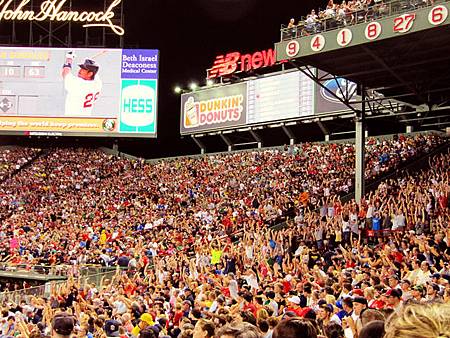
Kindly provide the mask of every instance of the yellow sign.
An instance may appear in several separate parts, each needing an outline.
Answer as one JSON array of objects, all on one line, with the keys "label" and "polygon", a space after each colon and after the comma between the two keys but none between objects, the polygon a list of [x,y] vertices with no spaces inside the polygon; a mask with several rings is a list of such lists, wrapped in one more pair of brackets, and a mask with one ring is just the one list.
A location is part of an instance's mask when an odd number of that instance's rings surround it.
[{"label": "yellow sign", "polygon": [[115,118],[54,118],[50,117],[46,118],[40,117],[15,117],[12,116],[8,117],[0,117],[0,131],[37,131],[60,132],[95,132],[99,133],[116,132],[117,126],[116,128],[117,122]]},{"label": "yellow sign", "polygon": [[118,35],[123,35],[125,31],[121,26],[115,25],[112,21],[114,17],[114,8],[121,4],[122,0],[113,0],[109,7],[104,11],[95,12],[81,11],[64,11],[63,7],[68,0],[47,0],[42,2],[39,13],[32,10],[26,10],[26,6],[30,3],[31,0],[22,0],[16,8],[10,8],[14,0],[0,0],[0,21],[43,21],[47,20],[59,22],[68,22],[70,21],[84,23],[82,27],[108,27],[115,33]]}]

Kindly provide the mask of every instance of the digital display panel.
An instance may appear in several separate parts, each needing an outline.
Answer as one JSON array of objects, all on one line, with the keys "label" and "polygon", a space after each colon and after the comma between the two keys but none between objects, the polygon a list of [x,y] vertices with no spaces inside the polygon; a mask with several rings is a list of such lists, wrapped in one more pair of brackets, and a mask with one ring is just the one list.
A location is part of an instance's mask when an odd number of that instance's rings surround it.
[{"label": "digital display panel", "polygon": [[158,93],[159,50],[119,49],[77,49],[0,47],[0,133],[4,134],[88,136],[141,137],[156,137]]},{"label": "digital display panel", "polygon": [[[181,134],[189,134],[206,131],[221,130],[280,121],[297,119],[318,114],[348,111],[349,108],[340,102],[333,93],[339,96],[341,90],[351,92],[351,96],[355,95],[354,85],[345,79],[329,80],[324,85],[327,90],[319,86],[312,80],[300,71],[289,71],[239,83],[198,90],[181,96]],[[227,114],[226,111],[231,111],[235,114]]]}]

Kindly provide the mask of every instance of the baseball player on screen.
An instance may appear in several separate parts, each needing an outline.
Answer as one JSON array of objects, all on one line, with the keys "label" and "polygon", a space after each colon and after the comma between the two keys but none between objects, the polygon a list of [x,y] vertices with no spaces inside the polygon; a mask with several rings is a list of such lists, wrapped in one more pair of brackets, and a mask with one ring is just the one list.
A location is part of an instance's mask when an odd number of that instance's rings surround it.
[{"label": "baseball player on screen", "polygon": [[67,93],[65,103],[65,116],[92,116],[93,107],[99,96],[102,88],[102,83],[98,75],[99,66],[94,60],[86,59],[83,64],[78,65],[80,68],[76,77],[72,73],[72,66],[75,55],[72,51],[66,54],[66,63],[63,65],[62,76],[64,80],[64,87]]}]

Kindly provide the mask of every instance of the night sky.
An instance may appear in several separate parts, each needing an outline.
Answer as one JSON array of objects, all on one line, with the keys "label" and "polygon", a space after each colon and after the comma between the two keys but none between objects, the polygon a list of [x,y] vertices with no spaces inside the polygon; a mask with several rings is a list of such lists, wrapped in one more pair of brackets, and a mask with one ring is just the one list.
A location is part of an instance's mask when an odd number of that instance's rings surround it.
[{"label": "night sky", "polygon": [[275,42],[279,41],[281,23],[287,23],[290,17],[298,19],[308,13],[311,9],[326,5],[326,0],[307,1],[234,0],[125,0],[125,24],[126,28],[125,43],[130,46],[142,48],[154,48],[160,50],[160,71],[158,133],[158,140],[141,141],[123,140],[119,144],[123,151],[136,153],[137,148],[141,149],[146,156],[157,155],[164,156],[180,154],[182,152],[198,152],[197,146],[188,138],[181,139],[179,132],[180,116],[179,97],[172,91],[175,85],[187,88],[190,83],[194,81],[201,85],[205,85],[206,69],[210,68],[216,56],[226,52],[236,51],[248,53],[273,47]]}]

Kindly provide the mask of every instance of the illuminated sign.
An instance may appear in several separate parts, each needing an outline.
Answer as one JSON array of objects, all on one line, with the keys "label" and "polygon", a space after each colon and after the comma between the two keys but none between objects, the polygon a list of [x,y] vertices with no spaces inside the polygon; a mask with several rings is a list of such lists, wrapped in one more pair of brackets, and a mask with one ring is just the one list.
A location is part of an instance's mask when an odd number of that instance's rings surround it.
[{"label": "illuminated sign", "polygon": [[67,0],[48,0],[41,2],[40,11],[36,12],[32,10],[26,9],[26,7],[32,0],[21,0],[17,7],[12,8],[13,0],[0,0],[0,21],[36,21],[38,22],[47,20],[59,22],[68,22],[70,21],[84,23],[82,27],[108,27],[115,33],[118,35],[124,35],[124,30],[121,26],[115,25],[112,21],[114,17],[114,8],[121,4],[122,0],[113,0],[109,6],[105,11],[93,12],[95,11],[67,11],[63,10],[64,5],[66,4]]},{"label": "illuminated sign", "polygon": [[220,129],[238,126],[246,124],[247,100],[247,83],[238,84],[211,89],[204,90],[182,95],[182,100],[181,112],[182,116],[181,123],[181,131],[186,133],[208,130]]},{"label": "illuminated sign", "polygon": [[185,127],[188,128],[200,126],[208,124],[208,125],[232,121],[236,121],[240,120],[243,109],[243,104],[244,96],[241,94],[232,96],[216,98],[206,101],[195,102],[194,97],[189,97],[184,105]]},{"label": "illuminated sign", "polygon": [[274,65],[276,61],[275,51],[271,49],[267,50],[254,52],[253,54],[242,54],[238,52],[233,52],[217,56],[212,68],[207,71],[207,78],[210,79],[228,75],[238,72],[244,72],[257,69]]},{"label": "illuminated sign", "polygon": [[0,134],[28,134],[32,132],[43,133],[61,133],[72,136],[156,137],[157,118],[159,50],[121,49],[76,49],[0,47]]}]

